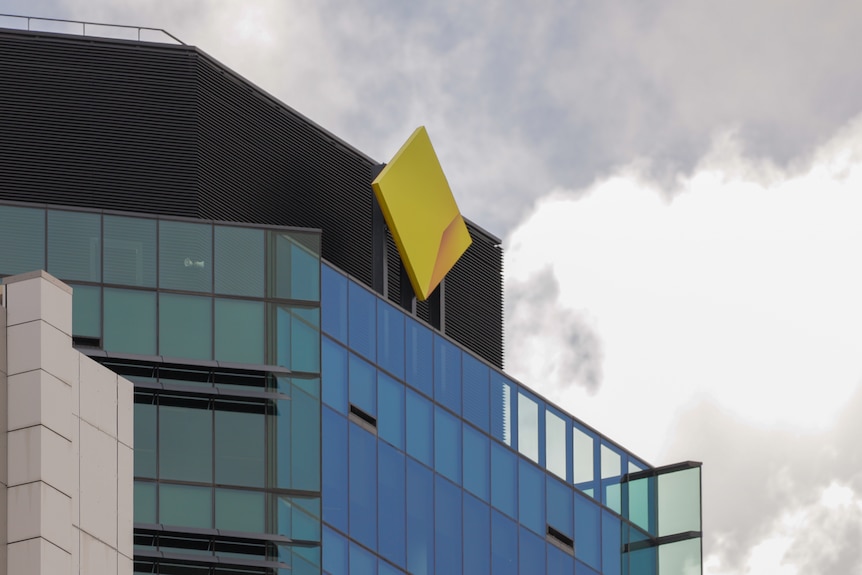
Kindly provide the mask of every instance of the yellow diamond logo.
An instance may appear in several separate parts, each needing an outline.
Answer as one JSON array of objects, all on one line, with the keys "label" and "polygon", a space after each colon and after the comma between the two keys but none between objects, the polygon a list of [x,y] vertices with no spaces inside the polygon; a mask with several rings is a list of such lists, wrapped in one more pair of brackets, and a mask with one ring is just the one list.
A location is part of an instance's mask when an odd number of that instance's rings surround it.
[{"label": "yellow diamond logo", "polygon": [[426,300],[472,242],[433,147],[424,127],[419,127],[372,182],[372,186],[400,254],[418,300]]}]

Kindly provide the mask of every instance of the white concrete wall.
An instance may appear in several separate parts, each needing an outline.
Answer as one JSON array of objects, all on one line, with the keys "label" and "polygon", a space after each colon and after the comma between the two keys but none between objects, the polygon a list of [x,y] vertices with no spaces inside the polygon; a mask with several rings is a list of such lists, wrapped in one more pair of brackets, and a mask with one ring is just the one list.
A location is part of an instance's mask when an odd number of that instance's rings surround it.
[{"label": "white concrete wall", "polygon": [[133,385],[72,348],[72,289],[43,271],[5,278],[5,346],[5,386],[0,383],[0,396],[6,405],[0,423],[6,435],[5,473],[0,465],[0,491],[6,489],[5,522],[0,520],[0,538],[5,526],[5,559],[0,565],[10,575],[86,574],[93,575],[132,575],[133,447]]}]

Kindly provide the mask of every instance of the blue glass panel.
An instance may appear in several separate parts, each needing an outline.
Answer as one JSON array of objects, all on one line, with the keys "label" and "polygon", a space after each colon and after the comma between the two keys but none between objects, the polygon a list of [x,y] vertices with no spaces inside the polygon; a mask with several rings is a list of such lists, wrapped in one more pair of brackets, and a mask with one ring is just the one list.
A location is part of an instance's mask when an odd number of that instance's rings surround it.
[{"label": "blue glass panel", "polygon": [[442,474],[457,484],[461,484],[461,421],[457,418],[439,407],[435,407],[435,469]]},{"label": "blue glass panel", "polygon": [[463,425],[463,487],[488,502],[490,497],[489,471],[490,467],[490,440],[485,435],[468,425]]},{"label": "blue glass panel", "polygon": [[602,511],[602,562],[603,568],[606,573],[621,573],[620,553],[621,545],[621,527],[619,518],[606,511]]},{"label": "blue glass panel", "polygon": [[159,284],[160,288],[207,292],[212,291],[212,225],[207,224],[171,221],[159,221]]},{"label": "blue glass panel", "polygon": [[435,476],[435,563],[437,572],[456,575],[462,573],[462,504],[461,499],[462,491],[456,486],[439,476]]},{"label": "blue glass panel", "polygon": [[[519,575],[518,546],[518,527],[516,523],[493,509],[491,513],[492,529],[492,570],[493,575]],[[523,573],[540,573],[536,570],[529,569]]]},{"label": "blue glass panel", "polygon": [[349,488],[350,510],[349,514],[350,536],[361,543],[375,549],[377,545],[377,442],[375,437],[357,425],[350,422],[349,427],[350,440],[349,455]]},{"label": "blue glass panel", "polygon": [[321,302],[322,328],[325,333],[346,344],[347,340],[347,288],[348,282],[347,278],[334,270],[329,266],[323,265],[321,270],[322,282],[322,298]]},{"label": "blue glass panel", "polygon": [[478,360],[464,352],[462,356],[463,411],[464,418],[476,425],[485,432],[489,432],[490,412],[489,383],[489,368]]},{"label": "blue glass panel", "polygon": [[376,358],[376,296],[351,280],[348,287],[349,307],[349,347],[373,362]]},{"label": "blue glass panel", "polygon": [[513,452],[492,442],[491,447],[491,497],[492,505],[512,518],[518,519],[518,458]]},{"label": "blue glass panel", "polygon": [[104,220],[104,240],[103,255],[104,281],[108,283],[152,287],[156,286],[156,220],[105,215]]},{"label": "blue glass panel", "polygon": [[407,444],[407,453],[422,462],[429,466],[433,466],[433,408],[431,403],[414,392],[407,390],[406,400]]},{"label": "blue glass panel", "polygon": [[569,554],[550,543],[546,543],[547,559],[547,573],[556,575],[559,574],[572,574],[574,570],[574,558]]},{"label": "blue glass panel", "polygon": [[383,442],[378,442],[378,475],[380,483],[379,488],[378,511],[378,528],[379,554],[401,566],[406,568],[406,543],[404,530],[406,513],[406,506],[405,499],[406,495],[405,456],[395,449]]},{"label": "blue glass panel", "polygon": [[575,514],[575,538],[576,557],[597,570],[601,570],[601,545],[600,536],[601,532],[600,517],[600,508],[594,501],[576,493],[574,510]]},{"label": "blue glass panel", "polygon": [[404,446],[404,401],[405,389],[403,385],[382,372],[378,372],[378,437],[403,450]]},{"label": "blue glass panel", "polygon": [[468,494],[464,494],[463,501],[463,519],[464,541],[463,549],[464,557],[464,572],[470,575],[490,575],[491,530],[490,521],[490,507]]},{"label": "blue glass panel", "polygon": [[404,379],[404,367],[405,363],[404,354],[405,345],[404,314],[393,306],[383,302],[378,302],[378,326],[377,364],[400,379]]},{"label": "blue glass panel", "polygon": [[545,573],[546,565],[545,540],[532,533],[523,527],[519,528],[519,563],[520,573]]},{"label": "blue glass panel", "polygon": [[547,523],[570,538],[574,538],[573,525],[573,492],[570,486],[569,486],[549,476],[546,478],[547,484]]},{"label": "blue glass panel", "polygon": [[371,553],[351,542],[350,545],[350,575],[377,575],[377,558]]},{"label": "blue glass panel", "polygon": [[513,429],[512,425],[513,417],[513,384],[500,375],[492,371],[490,386],[490,404],[491,435],[506,445],[513,446]]},{"label": "blue glass panel", "polygon": [[[101,281],[101,215],[91,213],[71,212],[48,210],[48,262],[47,271],[56,277],[65,280]],[[12,245],[20,245],[17,241]]]},{"label": "blue glass panel", "polygon": [[322,546],[323,550],[323,567],[324,571],[333,575],[339,575],[348,573],[348,546],[347,539],[324,525]]},{"label": "blue glass panel", "polygon": [[264,363],[264,302],[217,298],[215,302],[215,359],[220,361],[259,364]]},{"label": "blue glass panel", "polygon": [[[575,575],[601,575],[599,572],[592,569],[581,562],[576,560],[575,563]],[[619,571],[605,571],[605,573],[615,575],[621,572]],[[632,572],[625,575],[633,575],[636,573],[639,575],[648,575],[645,573],[636,572]],[[619,552],[617,549],[617,555],[619,558]]]},{"label": "blue glass panel", "polygon": [[366,412],[376,417],[377,412],[376,405],[376,381],[377,371],[374,366],[352,353],[349,356],[349,396],[350,402]]},{"label": "blue glass panel", "polygon": [[347,383],[348,379],[347,364],[347,350],[327,337],[322,337],[321,342],[322,363],[321,367],[322,373],[322,396],[323,402],[339,412],[348,414],[348,402]]},{"label": "blue glass panel", "polygon": [[378,561],[378,575],[405,575],[403,571],[383,561]]},{"label": "blue glass panel", "polygon": [[431,331],[417,322],[408,318],[405,326],[406,338],[406,382],[429,397],[433,397],[433,337]]},{"label": "blue glass panel", "polygon": [[531,529],[538,534],[544,536],[546,532],[545,513],[545,473],[525,460],[519,460],[519,515],[521,524]]},{"label": "blue glass panel", "polygon": [[348,528],[348,503],[347,480],[348,475],[347,438],[347,420],[329,408],[323,406],[322,413],[323,420],[322,431],[322,466],[323,476],[322,486],[323,516],[324,520],[341,530],[346,532]]},{"label": "blue glass panel", "polygon": [[222,226],[214,226],[214,280],[216,293],[257,297],[264,297],[264,231],[260,229]]},{"label": "blue glass panel", "polygon": [[435,400],[451,409],[457,414],[461,414],[461,351],[457,347],[440,336],[435,335],[434,364]]},{"label": "blue glass panel", "polygon": [[15,246],[15,249],[6,249],[0,250],[0,275],[14,275],[46,268],[45,259],[45,223],[46,215],[45,210],[41,209],[7,206],[0,206],[0,246]]},{"label": "blue glass panel", "polygon": [[435,574],[434,563],[434,504],[432,495],[434,488],[434,475],[432,471],[411,459],[407,457],[407,567],[409,572],[415,575],[431,575]]},{"label": "blue glass panel", "polygon": [[213,352],[212,298],[208,297],[159,293],[159,353],[164,356],[197,359],[211,359]]}]

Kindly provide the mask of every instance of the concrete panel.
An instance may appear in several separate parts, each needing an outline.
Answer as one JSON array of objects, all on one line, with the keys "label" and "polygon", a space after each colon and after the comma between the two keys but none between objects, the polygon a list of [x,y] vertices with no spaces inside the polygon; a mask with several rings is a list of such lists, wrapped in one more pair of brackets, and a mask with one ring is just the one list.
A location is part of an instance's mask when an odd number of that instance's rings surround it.
[{"label": "concrete panel", "polygon": [[42,482],[28,484],[7,488],[8,541],[14,542],[41,537],[67,552],[71,551],[71,501],[69,497]]},{"label": "concrete panel", "polygon": [[130,448],[134,448],[134,387],[131,382],[119,376],[117,382],[117,436],[118,440]]},{"label": "concrete panel", "polygon": [[7,429],[14,430],[37,425],[44,425],[65,438],[71,440],[71,432],[72,414],[70,408],[72,401],[72,390],[70,386],[43,370],[35,370],[8,377],[8,396],[9,408]]},{"label": "concrete panel", "polygon": [[80,356],[80,418],[115,438],[117,434],[117,375],[89,358]]},{"label": "concrete panel", "polygon": [[37,538],[8,545],[8,575],[50,575],[70,573],[71,561],[71,555],[42,538]]},{"label": "concrete panel", "polygon": [[117,551],[99,540],[92,537],[87,533],[82,531],[80,535],[80,573],[90,575],[114,575],[118,573],[117,567],[118,563]]},{"label": "concrete panel", "polygon": [[117,542],[117,441],[84,421],[80,423],[80,528],[116,548]]},{"label": "concrete panel", "polygon": [[43,481],[69,496],[73,494],[71,476],[73,468],[71,442],[42,426],[35,426],[7,433],[9,460],[16,463],[9,468],[8,486],[13,486],[38,481]]},{"label": "concrete panel", "polygon": [[78,376],[78,353],[72,346],[72,340],[70,336],[43,321],[35,321],[9,327],[7,331],[8,341],[8,374],[12,375],[38,369],[43,369],[63,381],[71,385]]},{"label": "concrete panel", "polygon": [[134,457],[132,449],[118,442],[117,491],[118,495],[117,506],[118,511],[117,520],[117,550],[129,558],[133,558],[133,537],[134,485],[133,479],[134,475]]},{"label": "concrete panel", "polygon": [[71,335],[72,327],[72,289],[44,271],[10,277],[5,279],[8,315],[7,325],[15,325],[41,319],[47,322],[67,335]]}]

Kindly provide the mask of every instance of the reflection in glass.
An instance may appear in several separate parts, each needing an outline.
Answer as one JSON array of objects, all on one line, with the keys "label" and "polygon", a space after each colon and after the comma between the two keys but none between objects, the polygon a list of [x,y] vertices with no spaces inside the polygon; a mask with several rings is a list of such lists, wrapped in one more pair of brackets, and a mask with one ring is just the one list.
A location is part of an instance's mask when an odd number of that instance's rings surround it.
[{"label": "reflection in glass", "polygon": [[156,220],[150,219],[113,216],[105,215],[104,220],[104,282],[109,283],[148,287],[156,287]]},{"label": "reflection in glass", "polygon": [[159,284],[160,288],[205,292],[212,292],[212,225],[206,224],[161,220],[159,224]]},{"label": "reflection in glass", "polygon": [[539,461],[539,419],[538,404],[523,394],[518,393],[518,450],[522,454],[535,462]]},{"label": "reflection in glass", "polygon": [[691,531],[701,531],[700,503],[701,499],[700,486],[700,468],[696,467],[674,472],[662,474],[657,477],[658,489],[658,526],[659,536],[669,535]]},{"label": "reflection in glass", "polygon": [[101,215],[81,212],[69,212],[48,210],[48,264],[47,271],[61,280],[101,281]]},{"label": "reflection in glass", "polygon": [[546,419],[546,468],[559,477],[565,480],[566,478],[567,465],[566,448],[566,422],[551,411],[546,411],[545,417]]},{"label": "reflection in glass", "polygon": [[576,485],[594,481],[595,477],[594,468],[594,440],[592,436],[586,433],[575,426],[573,429],[573,444],[574,458],[573,481]]},{"label": "reflection in glass", "polygon": [[512,384],[504,379],[498,374],[492,372],[491,383],[491,433],[494,437],[508,446],[512,446]]}]

